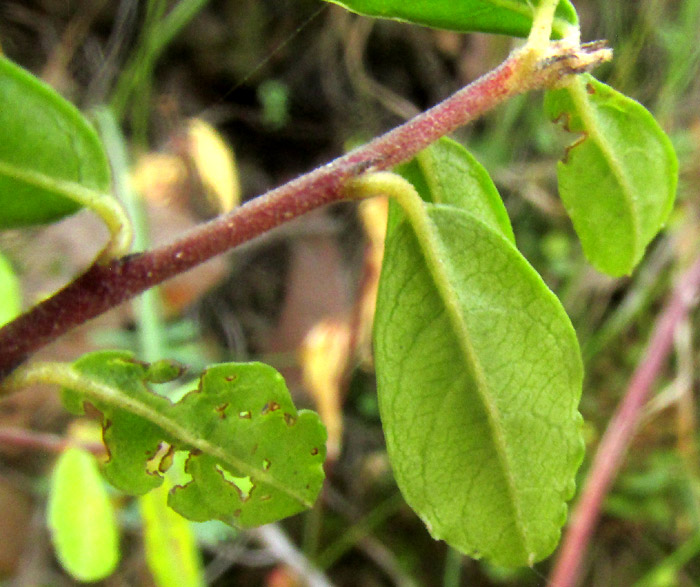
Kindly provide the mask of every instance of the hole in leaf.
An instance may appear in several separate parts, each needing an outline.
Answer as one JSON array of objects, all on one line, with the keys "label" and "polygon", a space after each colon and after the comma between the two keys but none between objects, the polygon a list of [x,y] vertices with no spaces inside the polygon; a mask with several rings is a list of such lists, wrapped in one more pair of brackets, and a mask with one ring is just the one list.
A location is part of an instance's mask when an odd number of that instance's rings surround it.
[{"label": "hole in leaf", "polygon": [[249,411],[244,411],[239,413],[239,418],[244,419],[251,419],[252,417],[251,412]]},{"label": "hole in leaf", "polygon": [[249,500],[252,490],[255,486],[252,482],[250,476],[242,477],[236,477],[218,465],[216,465],[216,469],[226,481],[233,485],[237,491],[241,500],[241,501]]},{"label": "hole in leaf", "polygon": [[266,471],[270,469],[271,463],[268,459],[264,459],[263,461],[262,468]]},{"label": "hole in leaf", "polygon": [[261,412],[263,415],[277,410],[281,408],[280,404],[274,401],[273,401],[266,403]]},{"label": "hole in leaf", "polygon": [[173,446],[165,442],[161,442],[155,452],[148,455],[149,457],[146,464],[146,471],[150,474],[164,473],[172,466],[175,451]]},{"label": "hole in leaf", "polygon": [[225,377],[225,381],[230,382],[232,382],[236,380],[238,376],[235,374],[231,375],[229,375]]}]

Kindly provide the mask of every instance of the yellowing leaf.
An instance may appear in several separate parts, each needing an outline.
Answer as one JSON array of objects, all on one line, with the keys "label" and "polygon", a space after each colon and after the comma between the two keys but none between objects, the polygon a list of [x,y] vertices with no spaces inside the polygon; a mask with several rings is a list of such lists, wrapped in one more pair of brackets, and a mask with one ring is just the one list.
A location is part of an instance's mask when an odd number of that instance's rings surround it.
[{"label": "yellowing leaf", "polygon": [[328,432],[327,453],[329,459],[334,459],[339,455],[342,437],[342,416],[341,393],[342,379],[348,364],[350,347],[350,328],[347,322],[326,320],[318,323],[309,331],[303,342],[300,353],[303,380],[306,387],[315,399],[318,412]]},{"label": "yellowing leaf", "polygon": [[363,271],[363,279],[358,306],[358,330],[356,350],[360,363],[371,365],[372,349],[372,333],[379,279],[384,251],[384,242],[386,233],[388,214],[388,197],[375,197],[361,202],[359,206],[359,212],[368,242]]},{"label": "yellowing leaf", "polygon": [[223,212],[229,211],[240,203],[240,186],[234,153],[221,136],[212,126],[200,119],[190,119],[188,127],[189,154],[209,198],[211,204]]},{"label": "yellowing leaf", "polygon": [[188,173],[186,165],[182,158],[175,154],[161,153],[149,153],[140,157],[134,169],[132,176],[133,187],[147,201],[165,205],[175,198],[187,180]]},{"label": "yellowing leaf", "polygon": [[80,581],[98,581],[110,575],[115,569],[119,560],[119,548],[116,522],[112,505],[108,498],[103,480],[99,473],[95,457],[83,449],[69,448],[59,458],[52,474],[48,508],[48,523],[58,559],[66,571]]},{"label": "yellowing leaf", "polygon": [[15,273],[9,261],[0,253],[0,326],[14,319],[21,311],[21,292],[19,280]]},{"label": "yellowing leaf", "polygon": [[139,498],[139,504],[144,526],[144,545],[147,563],[156,583],[160,587],[198,587],[205,584],[197,545],[189,522],[167,506],[168,493],[173,484],[166,478],[166,483]]}]

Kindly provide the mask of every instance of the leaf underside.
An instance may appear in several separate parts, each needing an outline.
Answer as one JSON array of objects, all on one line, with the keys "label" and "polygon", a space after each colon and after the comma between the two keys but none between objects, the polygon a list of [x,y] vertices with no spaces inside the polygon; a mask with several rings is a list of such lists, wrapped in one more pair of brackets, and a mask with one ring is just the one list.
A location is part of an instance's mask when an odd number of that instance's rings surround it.
[{"label": "leaf underside", "polygon": [[[437,28],[463,32],[482,32],[524,37],[529,34],[533,19],[533,7],[540,3],[536,0],[462,0],[458,2],[451,0],[413,0],[408,2],[404,0],[327,0],[359,14],[367,16],[385,18]],[[569,0],[561,0],[557,8],[553,25],[553,38],[560,38],[569,28],[577,26],[578,18],[575,10]]]},{"label": "leaf underside", "polygon": [[104,438],[110,457],[103,470],[109,481],[117,487],[132,494],[141,494],[161,484],[163,479],[158,470],[167,468],[175,451],[189,452],[184,472],[192,480],[170,491],[168,504],[182,515],[194,521],[217,519],[243,527],[256,526],[275,521],[308,508],[314,503],[324,480],[322,465],[325,455],[325,429],[315,413],[295,408],[283,379],[272,367],[258,363],[216,365],[206,370],[197,388],[175,404],[147,389],[149,366],[134,360],[129,352],[106,351],[88,355],[73,364],[73,369],[99,389],[93,392],[64,391],[64,401],[70,410],[81,412],[83,402],[88,401],[103,413]]},{"label": "leaf underside", "polygon": [[675,197],[678,172],[678,162],[670,141],[653,117],[642,105],[586,74],[574,80],[571,86],[546,93],[545,109],[552,120],[562,120],[566,129],[582,136],[567,149],[565,158],[558,164],[557,171],[560,195],[580,239],[587,258],[598,270],[613,276],[629,274],[641,259],[647,246],[663,226],[672,208]]},{"label": "leaf underside", "polygon": [[[396,479],[408,503],[425,522],[432,535],[474,558],[483,557],[503,566],[526,566],[549,555],[556,545],[566,516],[566,502],[574,493],[574,476],[584,454],[577,408],[582,382],[582,367],[576,337],[562,306],[501,230],[456,205],[426,204],[433,231],[432,242],[420,242],[406,219],[389,226],[375,319],[375,348],[380,408],[389,452]],[[426,247],[436,247],[441,264],[437,269],[426,260]],[[437,284],[436,271],[445,272],[447,290]]]},{"label": "leaf underside", "polygon": [[77,202],[51,187],[52,182],[69,182],[100,193],[108,192],[110,188],[110,169],[105,153],[96,133],[75,107],[48,86],[4,57],[0,56],[0,168],[0,229],[21,227],[55,221],[78,210],[80,206]]}]

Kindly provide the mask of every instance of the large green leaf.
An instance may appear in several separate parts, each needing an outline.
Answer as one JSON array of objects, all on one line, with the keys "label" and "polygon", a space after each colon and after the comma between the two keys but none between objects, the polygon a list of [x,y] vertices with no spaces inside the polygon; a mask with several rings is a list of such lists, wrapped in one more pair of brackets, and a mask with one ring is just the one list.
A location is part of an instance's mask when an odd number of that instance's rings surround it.
[{"label": "large green leaf", "polygon": [[504,566],[528,565],[547,556],[556,546],[566,515],[566,502],[574,493],[574,476],[582,458],[581,419],[577,409],[582,383],[582,367],[576,336],[561,305],[509,240],[478,217],[453,206],[426,203],[427,229],[416,230],[406,219],[389,230],[375,316],[375,348],[380,408],[390,457],[398,483],[407,501],[426,524],[431,534],[472,557],[484,557]]},{"label": "large green leaf", "polygon": [[566,155],[557,168],[560,195],[580,239],[587,258],[600,271],[616,276],[630,273],[642,257],[647,246],[664,224],[672,208],[676,192],[678,164],[671,142],[650,113],[640,104],[587,74],[574,80],[570,86],[547,93],[545,107],[552,120],[563,120],[567,130],[581,134],[580,138],[567,149]]},{"label": "large green leaf", "polygon": [[47,511],[49,529],[58,559],[67,572],[80,581],[98,581],[112,574],[119,562],[119,540],[115,514],[107,493],[104,481],[100,475],[95,457],[83,449],[70,448],[59,456],[52,474]]},{"label": "large green leaf", "polygon": [[[110,170],[104,151],[94,130],[74,107],[48,86],[4,57],[0,57],[0,229],[46,223],[75,212],[89,197],[89,192],[94,192],[96,198],[110,190]],[[74,193],[81,194],[81,198],[72,197]]]},{"label": "large green leaf", "polygon": [[[413,184],[423,200],[427,202],[446,204],[458,207],[476,216],[495,230],[514,243],[515,239],[508,215],[502,200],[486,169],[459,143],[447,137],[443,137],[421,152],[409,162],[399,167],[398,172]],[[399,220],[395,215],[391,222]]]},{"label": "large green leaf", "polygon": [[[529,34],[533,19],[533,8],[539,4],[538,0],[380,0],[327,0],[360,14],[414,23],[432,27],[463,32],[482,32],[503,34],[524,37]],[[561,0],[557,8],[553,25],[553,36],[560,39],[570,29],[577,26],[578,21],[576,11],[568,0]]]},{"label": "large green leaf", "polygon": [[76,382],[63,392],[68,409],[79,411],[87,400],[103,413],[104,421],[104,440],[111,456],[104,468],[105,477],[117,487],[132,494],[141,494],[163,483],[159,471],[169,468],[174,451],[188,451],[185,471],[192,480],[171,490],[168,503],[181,515],[196,521],[217,519],[245,527],[262,525],[302,511],[313,504],[323,484],[326,431],[314,412],[296,410],[281,375],[271,367],[258,363],[216,365],[206,370],[197,388],[175,403],[150,391],[146,384],[152,381],[162,382],[176,374],[166,363],[149,365],[135,361],[129,352],[107,351],[86,355],[54,377],[63,381],[72,379]]}]

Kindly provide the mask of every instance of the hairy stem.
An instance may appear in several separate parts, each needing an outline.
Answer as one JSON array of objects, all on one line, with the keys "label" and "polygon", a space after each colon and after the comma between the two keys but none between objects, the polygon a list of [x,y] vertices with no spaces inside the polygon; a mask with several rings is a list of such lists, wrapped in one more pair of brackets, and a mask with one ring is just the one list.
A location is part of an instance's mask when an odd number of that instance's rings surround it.
[{"label": "hairy stem", "polygon": [[510,97],[525,91],[553,86],[569,75],[586,71],[611,58],[611,52],[597,44],[578,47],[556,42],[546,48],[533,51],[528,46],[512,54],[498,67],[437,105],[384,135],[334,161],[248,202],[239,208],[198,227],[172,243],[150,251],[127,256],[105,264],[96,264],[61,290],[0,330],[0,377],[8,374],[34,352],[69,330],[171,277],[268,231],[313,209],[344,199],[346,183],[368,171],[386,170],[408,160],[437,139],[472,121]]},{"label": "hairy stem", "polygon": [[596,453],[586,484],[574,511],[558,558],[548,583],[560,587],[572,587],[577,584],[580,565],[600,514],[602,503],[614,480],[639,424],[648,395],[657,376],[663,367],[672,348],[676,328],[685,318],[700,292],[700,257],[698,257],[679,282],[656,325],[646,352],[632,376],[625,395],[608,426]]}]

